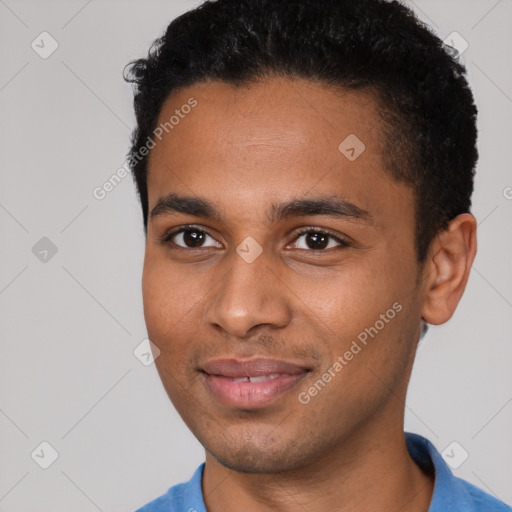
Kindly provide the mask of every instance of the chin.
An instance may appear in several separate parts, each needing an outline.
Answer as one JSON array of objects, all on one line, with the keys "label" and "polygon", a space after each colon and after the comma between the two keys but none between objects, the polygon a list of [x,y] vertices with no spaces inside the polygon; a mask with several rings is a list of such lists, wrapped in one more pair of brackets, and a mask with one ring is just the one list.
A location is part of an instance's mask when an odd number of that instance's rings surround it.
[{"label": "chin", "polygon": [[276,474],[294,470],[307,464],[311,459],[307,446],[302,446],[295,441],[285,443],[282,438],[279,445],[271,443],[268,437],[255,441],[250,438],[236,440],[223,439],[224,443],[220,447],[218,442],[209,443],[205,445],[206,449],[220,464],[229,469],[241,473],[264,474]]},{"label": "chin", "polygon": [[273,454],[268,452],[263,453],[260,451],[255,454],[246,453],[242,454],[229,454],[225,457],[212,454],[220,464],[229,469],[240,473],[261,474],[274,474],[286,472],[295,469],[301,465],[300,462],[291,460],[289,456],[281,457],[277,457]]}]

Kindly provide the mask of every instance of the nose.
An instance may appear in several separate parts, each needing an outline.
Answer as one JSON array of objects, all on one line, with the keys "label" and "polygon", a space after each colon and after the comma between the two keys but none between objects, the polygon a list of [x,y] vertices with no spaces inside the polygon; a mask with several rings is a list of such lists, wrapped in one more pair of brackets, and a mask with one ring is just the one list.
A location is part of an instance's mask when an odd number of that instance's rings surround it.
[{"label": "nose", "polygon": [[214,289],[207,304],[206,319],[209,324],[220,328],[233,337],[245,338],[258,326],[264,325],[271,328],[282,328],[290,322],[291,316],[291,308],[290,299],[292,293],[276,269],[271,268],[264,253],[250,263],[244,260],[237,252],[233,251],[230,260],[226,262],[228,270],[220,283]]}]

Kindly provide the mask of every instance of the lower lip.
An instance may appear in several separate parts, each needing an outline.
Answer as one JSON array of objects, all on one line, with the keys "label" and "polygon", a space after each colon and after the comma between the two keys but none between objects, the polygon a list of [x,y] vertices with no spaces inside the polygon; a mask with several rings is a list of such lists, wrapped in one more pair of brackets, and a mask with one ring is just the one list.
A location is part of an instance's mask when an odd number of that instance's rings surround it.
[{"label": "lower lip", "polygon": [[234,382],[232,378],[205,374],[205,380],[208,388],[220,402],[229,407],[244,408],[249,409],[262,407],[268,404],[282,394],[296,386],[299,381],[308,373],[304,372],[296,375],[284,375],[264,381],[258,382]]}]

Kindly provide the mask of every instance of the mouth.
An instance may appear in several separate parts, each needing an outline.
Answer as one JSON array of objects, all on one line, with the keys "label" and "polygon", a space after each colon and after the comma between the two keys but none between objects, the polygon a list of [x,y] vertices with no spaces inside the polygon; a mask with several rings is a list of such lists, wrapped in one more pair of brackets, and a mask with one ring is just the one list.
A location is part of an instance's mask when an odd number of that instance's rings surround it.
[{"label": "mouth", "polygon": [[205,385],[210,392],[219,402],[228,407],[243,409],[256,409],[264,407],[288,391],[292,390],[311,370],[310,368],[281,360],[257,358],[248,360],[224,359],[206,362],[200,369],[204,377]]}]

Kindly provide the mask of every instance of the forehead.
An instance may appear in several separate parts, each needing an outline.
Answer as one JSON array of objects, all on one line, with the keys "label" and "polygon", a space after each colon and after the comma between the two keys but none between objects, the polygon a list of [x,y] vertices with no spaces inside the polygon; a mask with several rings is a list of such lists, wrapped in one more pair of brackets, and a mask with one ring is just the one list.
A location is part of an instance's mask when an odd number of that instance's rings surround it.
[{"label": "forehead", "polygon": [[[198,103],[191,112],[181,115],[178,124],[169,131],[169,143],[177,145],[185,136],[188,142],[195,143],[198,150],[223,149],[231,146],[252,148],[266,144],[268,150],[292,150],[302,155],[309,153],[336,152],[339,143],[349,135],[353,135],[372,144],[373,150],[367,156],[383,149],[383,130],[376,97],[369,91],[349,91],[302,79],[293,79],[281,77],[270,77],[241,86],[215,81],[195,84],[171,94],[162,107],[157,124],[162,126],[183,109],[192,100]],[[197,130],[199,124],[203,130]]]},{"label": "forehead", "polygon": [[[370,202],[375,207],[386,200],[382,193],[399,186],[384,170],[382,156],[386,150],[383,125],[375,97],[371,93],[340,90],[312,81],[275,77],[242,86],[236,86],[220,82],[199,83],[173,93],[162,106],[157,125],[165,128],[150,155],[148,169],[148,186],[150,210],[162,195],[172,192],[209,197],[223,207],[240,206],[250,193],[252,205],[281,201],[288,197],[339,193],[368,211]],[[192,104],[193,108],[183,107]]]}]

